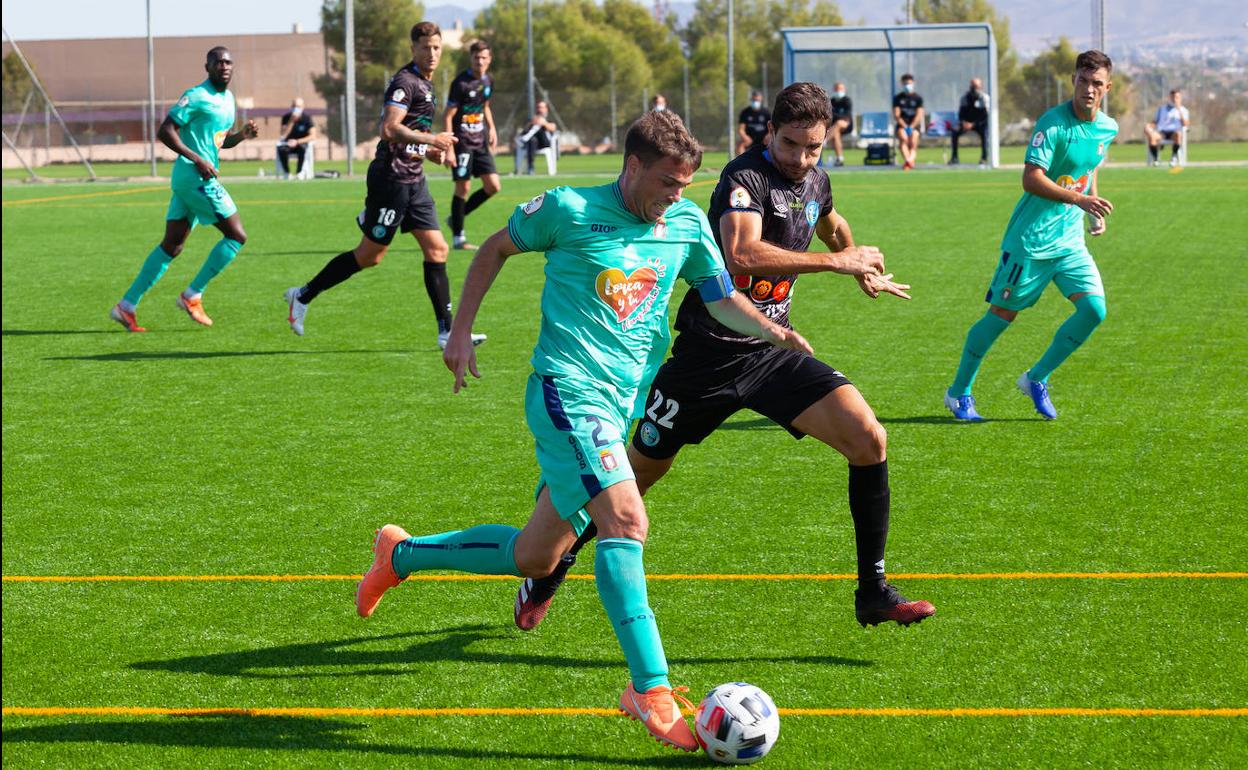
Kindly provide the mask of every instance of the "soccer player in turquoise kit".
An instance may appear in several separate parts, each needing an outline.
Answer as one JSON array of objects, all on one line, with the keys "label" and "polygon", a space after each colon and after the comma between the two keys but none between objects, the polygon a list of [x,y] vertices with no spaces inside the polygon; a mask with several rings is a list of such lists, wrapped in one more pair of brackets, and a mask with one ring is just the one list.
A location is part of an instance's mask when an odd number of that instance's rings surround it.
[{"label": "soccer player in turquoise kit", "polygon": [[148,256],[136,278],[121,300],[111,310],[110,317],[131,332],[146,332],[136,321],[136,308],[145,293],[152,288],[182,250],[191,232],[198,223],[213,224],[224,236],[211,250],[203,266],[184,291],[178,295],[175,303],[195,321],[209,327],[213,322],[203,309],[201,295],[210,281],[228,266],[244,245],[246,235],[233,200],[217,178],[219,162],[218,148],[232,148],[244,140],[258,136],[257,124],[249,120],[239,131],[231,132],[236,116],[234,95],[228,90],[233,70],[233,60],[227,48],[218,46],[208,52],[205,67],[208,79],[185,92],[170,110],[157,134],[161,141],[178,155],[172,171],[172,195],[166,216],[165,238]]},{"label": "soccer player in turquoise kit", "polygon": [[985,300],[991,304],[987,314],[970,328],[955,379],[943,398],[946,406],[958,420],[981,421],[970,390],[986,351],[1022,310],[1034,305],[1051,280],[1075,306],[1074,314],[1060,326],[1051,345],[1036,363],[1016,381],[1020,390],[1031,398],[1037,412],[1047,420],[1058,416],[1048,393],[1048,377],[1072,352],[1084,343],[1106,316],[1104,290],[1098,269],[1086,247],[1083,225],[1084,213],[1091,217],[1090,235],[1097,236],[1105,232],[1105,218],[1112,210],[1112,203],[1098,194],[1097,171],[1118,131],[1117,122],[1099,110],[1102,101],[1111,87],[1112,63],[1108,55],[1092,49],[1077,56],[1073,80],[1075,98],[1047,111],[1038,121],[1026,155],[1022,182],[1024,193],[1015,208],[1002,242],[1002,255]]},{"label": "soccer player in turquoise kit", "polygon": [[728,327],[786,348],[812,352],[803,337],[768,320],[734,289],[704,213],[681,196],[701,162],[701,150],[680,120],[669,112],[651,112],[638,119],[627,132],[623,173],[615,183],[592,188],[556,188],[518,207],[504,229],[487,238],[471,264],[443,359],[455,376],[455,391],[464,386],[466,372],[479,376],[470,330],[484,296],[508,257],[526,251],[545,252],[545,285],[541,298],[542,322],[526,393],[526,413],[541,471],[535,508],[525,529],[490,524],[426,537],[411,537],[397,525],[386,525],[376,534],[374,562],[357,589],[357,612],[370,616],[384,593],[416,570],[441,569],[532,577],[548,576],[566,550],[592,520],[599,533],[595,572],[599,595],[627,661],[632,680],[620,697],[620,709],[643,724],[658,741],[691,752],[698,744],[683,717],[671,684],[655,617],[648,604],[642,553],[649,523],[624,446],[635,398],[657,369],[669,339],[667,307],[677,277],[697,288],[713,316]]}]

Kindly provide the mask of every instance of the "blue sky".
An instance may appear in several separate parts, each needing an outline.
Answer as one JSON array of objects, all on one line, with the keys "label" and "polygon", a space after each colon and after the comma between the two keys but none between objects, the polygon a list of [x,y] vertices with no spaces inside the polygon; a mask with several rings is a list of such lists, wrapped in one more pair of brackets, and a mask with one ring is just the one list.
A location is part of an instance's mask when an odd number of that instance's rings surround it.
[{"label": "blue sky", "polygon": [[[304,31],[319,30],[321,0],[213,0],[192,3],[185,0],[151,0],[153,32],[156,36],[176,36],[289,32],[295,23],[301,24]],[[110,37],[143,37],[146,33],[145,0],[8,0],[2,4],[4,29],[17,40]],[[474,10],[488,5],[488,0],[444,0],[448,4]],[[426,6],[442,4],[442,0],[426,1]],[[212,15],[206,19],[203,8],[212,8]]]}]

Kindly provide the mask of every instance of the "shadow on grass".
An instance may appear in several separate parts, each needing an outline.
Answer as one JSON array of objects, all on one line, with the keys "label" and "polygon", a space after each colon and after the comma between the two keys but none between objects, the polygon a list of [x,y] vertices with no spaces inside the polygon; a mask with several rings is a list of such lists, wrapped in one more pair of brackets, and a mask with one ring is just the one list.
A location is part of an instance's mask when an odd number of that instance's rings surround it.
[{"label": "shadow on grass", "polygon": [[[60,335],[100,334],[123,335],[128,332],[114,327],[106,329],[44,329],[40,330],[28,329],[3,329],[0,333],[4,336],[37,336]],[[199,331],[195,329],[185,328],[187,329],[162,330],[157,334]]]},{"label": "shadow on grass", "polygon": [[1039,416],[1031,418],[986,418],[979,423],[968,421],[958,420],[950,415],[921,415],[909,417],[876,417],[881,424],[920,424],[943,425],[971,425],[998,422],[1004,423],[1013,422],[1032,422],[1045,421]]},{"label": "shadow on grass", "polygon": [[[3,732],[3,744],[38,743],[50,744],[81,743],[183,747],[302,751],[306,750],[380,754],[401,757],[444,757],[499,761],[504,768],[522,760],[576,762],[625,767],[682,767],[705,766],[705,758],[695,754],[626,758],[578,753],[507,751],[479,748],[436,746],[403,746],[362,740],[358,733],[369,730],[367,723],[336,719],[264,716],[216,716],[210,717],[163,717],[141,721],[56,722],[24,727],[6,727]],[[404,734],[421,741],[418,730],[406,729]],[[492,741],[502,742],[509,737],[495,733]],[[478,741],[488,744],[492,739],[487,735]]]},{"label": "shadow on grass", "polygon": [[[301,679],[311,677],[352,677],[374,675],[408,675],[412,664],[449,661],[487,665],[517,665],[588,669],[620,667],[623,661],[614,657],[603,659],[576,658],[551,654],[508,653],[476,651],[470,648],[477,642],[515,638],[510,629],[480,624],[434,631],[404,632],[380,636],[364,636],[334,640],[132,663],[130,669],[265,679]],[[725,663],[762,662],[869,667],[874,661],[826,655],[756,656],[669,658],[670,663],[680,665],[699,665]],[[376,649],[377,642],[404,642],[388,649]],[[346,668],[350,670],[325,671],[327,668]]]},{"label": "shadow on grass", "polygon": [[44,357],[50,361],[126,362],[136,362],[158,360],[188,360],[221,358],[298,355],[356,355],[410,353],[410,350],[273,350],[271,351],[161,351],[157,352],[139,351],[122,351],[113,353],[78,356],[66,356]]}]

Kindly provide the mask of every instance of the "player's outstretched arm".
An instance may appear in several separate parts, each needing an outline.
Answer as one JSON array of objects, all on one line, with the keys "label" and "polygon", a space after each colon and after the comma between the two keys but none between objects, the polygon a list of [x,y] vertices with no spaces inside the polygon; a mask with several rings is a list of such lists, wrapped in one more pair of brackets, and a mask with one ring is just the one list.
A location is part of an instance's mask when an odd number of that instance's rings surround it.
[{"label": "player's outstretched arm", "polygon": [[454,376],[453,392],[458,393],[460,389],[467,386],[465,372],[470,372],[472,376],[479,379],[474,347],[471,338],[471,330],[483,299],[508,257],[521,252],[510,237],[508,229],[504,227],[488,238],[478,249],[471,263],[464,281],[458,309],[453,318],[452,326],[443,357],[445,364]]},{"label": "player's outstretched arm", "polygon": [[883,256],[876,247],[856,247],[849,222],[833,209],[816,223],[816,233],[833,253],[832,257],[839,260],[847,268],[833,271],[852,274],[865,294],[874,300],[883,292],[906,299],[911,298],[906,292],[911,286],[892,281],[893,274],[882,274],[884,267]]},{"label": "player's outstretched arm", "polygon": [[771,321],[757,311],[753,304],[738,292],[734,291],[725,298],[707,303],[707,308],[711,316],[720,323],[734,331],[766,341],[778,347],[796,350],[813,355],[813,350],[807,341],[794,330],[780,326]]},{"label": "player's outstretched arm", "polygon": [[834,254],[792,251],[762,240],[762,218],[755,212],[727,212],[721,218],[719,224],[724,261],[730,273],[737,275],[775,275],[832,271],[849,272],[836,269],[840,263]]},{"label": "player's outstretched arm", "polygon": [[1029,193],[1046,199],[1077,206],[1094,217],[1104,218],[1114,209],[1111,202],[1095,194],[1095,181],[1088,189],[1091,194],[1085,194],[1064,188],[1048,178],[1045,173],[1045,168],[1028,162],[1024,168],[1022,184],[1024,190]]}]

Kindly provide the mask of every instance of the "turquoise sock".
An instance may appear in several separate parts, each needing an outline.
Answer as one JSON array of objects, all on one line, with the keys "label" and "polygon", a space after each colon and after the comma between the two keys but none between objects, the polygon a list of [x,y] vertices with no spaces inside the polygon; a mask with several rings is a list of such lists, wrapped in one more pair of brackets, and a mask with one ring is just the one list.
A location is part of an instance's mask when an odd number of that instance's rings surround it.
[{"label": "turquoise sock", "polygon": [[151,289],[164,274],[173,258],[165,252],[161,246],[157,245],[146,259],[139,273],[123,298],[127,302],[133,306],[137,306],[145,293]]},{"label": "turquoise sock", "polygon": [[198,273],[189,285],[188,293],[193,295],[203,293],[208,283],[227,267],[244,245],[230,238],[222,238],[211,250],[205,262]]},{"label": "turquoise sock", "polygon": [[434,569],[448,569],[479,574],[502,574],[520,576],[514,557],[514,544],[520,530],[510,526],[489,524],[473,527],[469,529],[422,537],[412,537],[398,544],[393,552],[392,561],[396,574],[405,579],[411,572]]},{"label": "turquoise sock", "polygon": [[595,573],[599,596],[614,629],[628,665],[634,688],[640,693],[659,685],[669,686],[667,663],[653,611],[648,605],[646,582],[642,559],[643,547],[640,541],[624,538],[599,539],[596,550]]},{"label": "turquoise sock", "polygon": [[948,395],[955,397],[970,395],[972,386],[983,358],[1001,333],[1009,326],[1010,322],[988,311],[984,317],[975,323],[969,330],[953,385],[948,389]]},{"label": "turquoise sock", "polygon": [[1106,304],[1103,296],[1089,295],[1075,301],[1075,312],[1058,328],[1052,343],[1036,364],[1029,371],[1028,376],[1032,381],[1046,382],[1053,371],[1057,368],[1079,347],[1084,343],[1106,316]]}]

